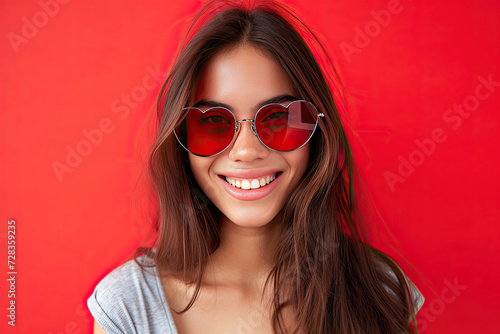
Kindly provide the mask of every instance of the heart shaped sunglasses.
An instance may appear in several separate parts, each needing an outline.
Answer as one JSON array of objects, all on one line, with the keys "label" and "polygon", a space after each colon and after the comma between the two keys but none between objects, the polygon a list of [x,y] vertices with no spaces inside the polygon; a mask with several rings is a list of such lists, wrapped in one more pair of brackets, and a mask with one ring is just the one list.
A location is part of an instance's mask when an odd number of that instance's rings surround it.
[{"label": "heart shaped sunglasses", "polygon": [[231,145],[238,133],[239,123],[247,121],[252,123],[251,128],[253,132],[265,147],[278,152],[287,152],[295,150],[305,145],[313,135],[316,129],[319,117],[324,117],[324,113],[319,113],[312,103],[302,100],[297,100],[285,105],[275,103],[262,106],[256,113],[254,119],[244,119],[237,121],[233,113],[225,107],[214,107],[204,110],[194,107],[184,108],[185,116],[175,128],[174,134],[183,148],[195,155],[205,157],[210,157],[221,153]]}]

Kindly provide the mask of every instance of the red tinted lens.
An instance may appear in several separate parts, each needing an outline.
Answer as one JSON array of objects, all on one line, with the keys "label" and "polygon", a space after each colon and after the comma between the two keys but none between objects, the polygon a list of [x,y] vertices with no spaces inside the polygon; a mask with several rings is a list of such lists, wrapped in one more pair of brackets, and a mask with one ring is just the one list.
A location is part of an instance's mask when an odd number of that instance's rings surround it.
[{"label": "red tinted lens", "polygon": [[189,151],[194,154],[202,156],[210,156],[219,153],[229,146],[232,141],[235,131],[235,121],[233,116],[229,111],[222,108],[213,108],[209,109],[204,112],[197,108],[187,108],[187,113],[185,119],[175,128],[175,133],[180,143]]},{"label": "red tinted lens", "polygon": [[278,104],[274,104],[263,107],[258,113],[255,124],[257,132],[261,141],[270,148],[279,151],[290,151],[298,148],[305,144],[311,137],[315,129],[317,121],[317,111],[313,105],[304,101],[294,101],[286,108]]}]

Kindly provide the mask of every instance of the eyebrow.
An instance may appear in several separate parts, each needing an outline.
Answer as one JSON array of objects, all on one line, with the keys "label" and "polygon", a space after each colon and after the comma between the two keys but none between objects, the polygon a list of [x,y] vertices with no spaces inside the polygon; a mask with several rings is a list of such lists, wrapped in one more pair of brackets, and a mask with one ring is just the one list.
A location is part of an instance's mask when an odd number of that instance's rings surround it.
[{"label": "eyebrow", "polygon": [[[298,100],[300,100],[299,99],[293,96],[286,94],[282,94],[263,101],[262,101],[256,105],[255,109],[257,110],[264,106],[268,104],[277,103],[282,103],[288,101],[292,102]],[[210,100],[202,99],[194,104],[193,107],[198,107],[202,106],[210,108],[213,107],[223,107],[230,110],[234,109],[230,106],[226,104],[219,102]]]}]

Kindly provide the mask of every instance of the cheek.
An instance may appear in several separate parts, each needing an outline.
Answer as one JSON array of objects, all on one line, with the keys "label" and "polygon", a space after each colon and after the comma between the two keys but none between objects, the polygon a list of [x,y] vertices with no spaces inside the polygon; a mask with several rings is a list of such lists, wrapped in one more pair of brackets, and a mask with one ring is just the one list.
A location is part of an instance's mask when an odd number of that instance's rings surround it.
[{"label": "cheek", "polygon": [[302,179],[309,163],[310,157],[310,146],[308,142],[306,145],[305,145],[301,148],[295,151],[291,152],[293,155],[289,161],[290,167],[295,170],[296,176],[298,178]]},{"label": "cheek", "polygon": [[198,184],[206,196],[212,200],[212,197],[215,191],[215,189],[212,185],[210,177],[210,169],[212,165],[215,158],[200,157],[190,154],[189,155],[189,160],[191,169],[195,179]]},{"label": "cheek", "polygon": [[211,160],[203,157],[199,157],[189,153],[189,160],[191,169],[194,176],[196,180],[199,184],[201,184],[204,177],[208,177],[209,164],[207,164],[207,160]]}]

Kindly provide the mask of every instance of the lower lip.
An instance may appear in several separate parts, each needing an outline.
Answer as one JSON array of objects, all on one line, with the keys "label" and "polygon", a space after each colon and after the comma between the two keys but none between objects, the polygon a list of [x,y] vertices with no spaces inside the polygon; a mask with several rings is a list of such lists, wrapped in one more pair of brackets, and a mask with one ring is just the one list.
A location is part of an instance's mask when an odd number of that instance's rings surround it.
[{"label": "lower lip", "polygon": [[239,200],[247,201],[251,201],[260,199],[268,195],[277,185],[281,178],[281,173],[271,183],[266,186],[248,190],[235,187],[230,184],[220,177],[218,177],[223,186],[228,193],[235,198]]}]

